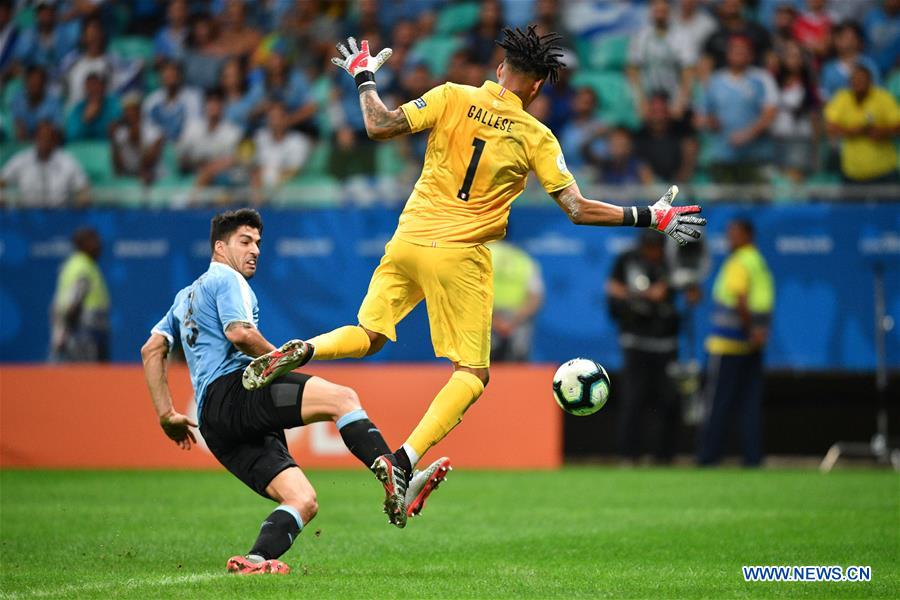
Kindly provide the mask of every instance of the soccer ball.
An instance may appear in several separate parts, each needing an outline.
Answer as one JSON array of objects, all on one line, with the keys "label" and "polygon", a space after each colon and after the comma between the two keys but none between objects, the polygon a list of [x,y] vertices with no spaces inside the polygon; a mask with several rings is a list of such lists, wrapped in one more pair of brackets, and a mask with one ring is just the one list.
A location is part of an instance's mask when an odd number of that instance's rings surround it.
[{"label": "soccer ball", "polygon": [[593,414],[603,407],[607,401],[610,390],[610,382],[608,374],[602,366],[592,360],[584,358],[575,358],[561,365],[556,372],[553,379],[553,390],[554,398],[563,410],[573,415],[582,416]]}]

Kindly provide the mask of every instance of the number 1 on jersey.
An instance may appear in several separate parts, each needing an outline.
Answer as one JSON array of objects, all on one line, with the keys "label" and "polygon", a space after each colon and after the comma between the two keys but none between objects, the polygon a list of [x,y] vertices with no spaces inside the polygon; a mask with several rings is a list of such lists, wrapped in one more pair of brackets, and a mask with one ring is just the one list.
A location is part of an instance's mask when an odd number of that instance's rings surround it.
[{"label": "number 1 on jersey", "polygon": [[470,189],[474,179],[475,173],[485,145],[485,140],[474,138],[472,144],[474,147],[472,157],[468,166],[462,186],[456,196],[463,201],[468,201]]}]

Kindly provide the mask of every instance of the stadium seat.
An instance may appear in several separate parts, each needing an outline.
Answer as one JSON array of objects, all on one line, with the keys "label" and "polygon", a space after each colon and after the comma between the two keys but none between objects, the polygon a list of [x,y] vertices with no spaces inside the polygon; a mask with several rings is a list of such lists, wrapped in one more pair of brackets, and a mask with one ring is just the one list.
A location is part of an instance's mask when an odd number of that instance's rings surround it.
[{"label": "stadium seat", "polygon": [[425,63],[433,77],[440,77],[444,75],[450,58],[463,43],[459,40],[453,37],[433,35],[419,41],[412,48],[408,62],[415,63]]},{"label": "stadium seat", "polygon": [[92,184],[104,184],[113,177],[113,172],[110,149],[108,141],[81,141],[68,144],[64,148],[75,156],[84,169]]},{"label": "stadium seat", "polygon": [[122,36],[111,39],[109,46],[109,52],[123,59],[134,60],[138,59],[143,61],[147,65],[152,65],[154,60],[154,49],[153,42],[149,38],[138,36]]},{"label": "stadium seat", "polygon": [[13,10],[14,15],[13,22],[21,31],[34,26],[36,13],[33,3],[29,2],[28,3],[14,3],[14,5],[19,4],[22,6]]},{"label": "stadium seat", "polygon": [[342,192],[339,181],[329,175],[307,173],[299,176],[277,190],[270,199],[271,206],[280,207],[320,207],[339,206]]},{"label": "stadium seat", "polygon": [[13,96],[17,90],[21,89],[22,85],[21,78],[14,78],[7,83],[0,95],[0,139],[14,139],[15,135],[15,126],[12,118],[11,107],[11,101]]},{"label": "stadium seat", "polygon": [[449,35],[466,32],[477,24],[479,17],[480,9],[477,3],[471,2],[456,4],[452,4],[442,9],[437,17],[435,27],[435,33],[442,35]]},{"label": "stadium seat", "polygon": [[138,208],[143,205],[146,192],[138,179],[129,177],[115,177],[103,183],[102,187],[95,187],[92,196],[94,206],[105,206],[117,208]]},{"label": "stadium seat", "polygon": [[900,69],[895,69],[886,80],[885,87],[894,97],[900,103]]},{"label": "stadium seat", "polygon": [[623,71],[626,65],[630,40],[630,36],[614,35],[606,35],[594,39],[587,44],[586,53],[584,57],[592,68],[603,71]]},{"label": "stadium seat", "polygon": [[393,141],[392,142],[379,144],[376,148],[376,171],[379,176],[388,176],[390,177],[399,175],[404,171],[406,164],[399,152],[397,146],[397,142]]},{"label": "stadium seat", "polygon": [[11,139],[9,139],[0,143],[0,166],[4,165],[11,157],[24,148],[28,147],[28,144],[15,141]]},{"label": "stadium seat", "polygon": [[300,176],[309,174],[314,175],[323,175],[328,173],[331,149],[331,143],[329,139],[325,138],[321,138],[315,145],[306,164],[302,170]]},{"label": "stadium seat", "polygon": [[319,127],[320,139],[328,138],[332,134],[333,128],[330,114],[328,110],[324,110],[331,102],[332,81],[330,77],[322,75],[313,82],[311,86],[311,95],[317,106],[322,108],[322,110],[318,110],[315,117],[317,126]]}]

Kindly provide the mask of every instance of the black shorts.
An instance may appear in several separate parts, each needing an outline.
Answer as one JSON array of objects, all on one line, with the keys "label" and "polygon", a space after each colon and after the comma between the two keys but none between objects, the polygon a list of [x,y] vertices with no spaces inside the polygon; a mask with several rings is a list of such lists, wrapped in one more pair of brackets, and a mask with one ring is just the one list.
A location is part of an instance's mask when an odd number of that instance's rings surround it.
[{"label": "black shorts", "polygon": [[200,417],[200,432],[211,452],[224,467],[257,493],[267,498],[266,487],[280,472],[296,465],[288,450],[284,429],[302,426],[301,409],[304,386],[311,376],[298,373],[290,373],[277,379],[271,385],[250,392],[242,387],[242,370],[238,370],[214,380],[207,388]]}]

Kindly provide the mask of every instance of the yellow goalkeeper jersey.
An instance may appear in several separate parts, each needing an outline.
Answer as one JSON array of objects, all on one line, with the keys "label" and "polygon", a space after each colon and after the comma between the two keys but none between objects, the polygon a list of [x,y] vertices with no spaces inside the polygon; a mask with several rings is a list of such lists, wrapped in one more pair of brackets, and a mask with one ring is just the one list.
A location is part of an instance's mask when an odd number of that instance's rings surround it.
[{"label": "yellow goalkeeper jersey", "polygon": [[413,133],[431,128],[422,172],[400,217],[396,236],[413,243],[436,246],[474,246],[504,237],[511,203],[523,192],[528,173],[533,170],[545,190],[551,194],[575,182],[568,170],[558,141],[550,130],[523,109],[522,101],[512,92],[492,81],[487,81],[480,87],[446,83],[432,89],[419,98],[401,106]]}]

